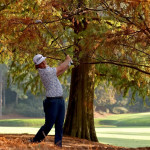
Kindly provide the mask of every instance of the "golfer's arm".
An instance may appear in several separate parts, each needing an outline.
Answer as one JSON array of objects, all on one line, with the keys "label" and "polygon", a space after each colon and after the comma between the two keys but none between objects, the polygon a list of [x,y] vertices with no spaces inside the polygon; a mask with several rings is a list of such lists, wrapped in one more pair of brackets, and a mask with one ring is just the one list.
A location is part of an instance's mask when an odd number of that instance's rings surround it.
[{"label": "golfer's arm", "polygon": [[58,76],[62,74],[69,68],[69,64],[70,60],[66,60],[56,68],[56,75]]}]

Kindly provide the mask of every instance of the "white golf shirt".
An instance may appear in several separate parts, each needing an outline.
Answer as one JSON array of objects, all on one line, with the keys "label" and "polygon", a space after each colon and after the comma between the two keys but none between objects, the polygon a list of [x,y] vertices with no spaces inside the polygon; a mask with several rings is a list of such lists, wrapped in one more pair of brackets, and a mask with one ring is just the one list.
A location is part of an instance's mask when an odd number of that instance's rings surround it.
[{"label": "white golf shirt", "polygon": [[63,96],[63,90],[59,80],[58,79],[56,73],[56,68],[52,68],[48,66],[47,67],[43,69],[39,68],[38,71],[42,82],[46,90],[46,97],[56,97]]}]

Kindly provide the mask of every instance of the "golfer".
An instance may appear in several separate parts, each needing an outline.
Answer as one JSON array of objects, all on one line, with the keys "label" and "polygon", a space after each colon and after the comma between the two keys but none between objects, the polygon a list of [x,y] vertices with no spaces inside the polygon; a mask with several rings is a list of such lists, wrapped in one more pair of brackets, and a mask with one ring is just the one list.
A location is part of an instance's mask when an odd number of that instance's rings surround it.
[{"label": "golfer", "polygon": [[63,97],[63,92],[62,87],[57,77],[65,72],[69,67],[71,63],[71,59],[69,55],[67,55],[65,60],[62,64],[55,68],[53,68],[47,65],[45,59],[47,58],[45,57],[44,57],[40,54],[34,56],[33,60],[35,64],[35,66],[38,71],[42,82],[46,90],[46,98],[43,102],[43,104],[45,115],[45,123],[40,129],[35,136],[31,141],[32,142],[40,142],[46,137],[53,126],[55,123],[55,145],[62,147],[63,125],[65,113],[65,103]]}]

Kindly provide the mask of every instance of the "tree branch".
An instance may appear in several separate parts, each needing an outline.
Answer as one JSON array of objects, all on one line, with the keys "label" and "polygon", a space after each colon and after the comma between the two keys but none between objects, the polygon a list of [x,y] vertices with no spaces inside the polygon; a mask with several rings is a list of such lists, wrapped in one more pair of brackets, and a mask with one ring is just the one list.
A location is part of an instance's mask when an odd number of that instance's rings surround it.
[{"label": "tree branch", "polygon": [[[105,4],[103,1],[103,3],[106,9],[110,11],[111,13],[118,16],[119,14],[119,18],[120,17],[124,19],[129,23],[132,24],[142,31],[143,31],[144,34],[147,35],[148,38],[150,38],[150,35],[146,32],[148,28],[148,30],[149,30],[148,26],[145,31],[145,29],[141,29],[141,25],[136,24],[135,22],[131,21],[130,17],[128,17],[123,14],[119,11],[115,9],[109,7],[109,6],[105,0]],[[118,19],[118,17],[115,17],[115,18],[120,21],[122,20]]]},{"label": "tree branch", "polygon": [[129,45],[123,44],[118,44],[129,48],[131,48],[135,50],[145,54],[146,55],[150,58],[150,54],[147,53],[143,51]]},{"label": "tree branch", "polygon": [[140,18],[143,22],[146,28],[146,29],[150,34],[150,29],[146,23],[144,19],[140,13],[138,13],[138,14]]},{"label": "tree branch", "polygon": [[100,61],[96,62],[81,62],[84,64],[110,64],[118,66],[125,67],[129,68],[134,69],[145,74],[146,74],[150,75],[150,72],[145,71],[137,67],[125,64],[117,63],[118,62],[106,61]]}]

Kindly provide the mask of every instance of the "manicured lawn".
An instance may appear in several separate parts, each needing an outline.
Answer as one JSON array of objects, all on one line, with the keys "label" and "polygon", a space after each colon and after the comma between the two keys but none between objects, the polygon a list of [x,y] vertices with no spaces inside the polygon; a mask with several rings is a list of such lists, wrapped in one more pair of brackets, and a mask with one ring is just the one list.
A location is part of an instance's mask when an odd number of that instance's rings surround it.
[{"label": "manicured lawn", "polygon": [[8,126],[15,127],[20,127],[18,126],[25,127],[39,127],[44,124],[44,119],[7,119],[5,120],[0,120],[0,126],[5,126],[10,127]]},{"label": "manicured lawn", "polygon": [[[150,113],[140,113],[136,114],[131,114],[113,115],[100,119],[102,118],[95,119],[95,124],[97,136],[99,140],[99,142],[118,146],[129,147],[150,147]],[[0,120],[0,133],[9,134],[18,133],[16,134],[21,134],[25,133],[30,134],[36,134],[39,129],[40,126],[44,124],[44,119],[9,119],[5,120]],[[54,135],[54,128],[50,133],[50,135]]]},{"label": "manicured lawn", "polygon": [[[40,127],[0,127],[0,134],[36,134],[38,132],[39,128]],[[52,135],[54,135],[55,131],[55,130],[53,127],[49,134]]]},{"label": "manicured lawn", "polygon": [[[95,121],[95,127],[121,127],[125,126],[126,127],[135,126],[139,127],[140,126],[150,126],[150,113],[138,113],[136,114],[128,114],[112,115],[105,118],[96,118]],[[0,126],[14,126],[14,127],[18,126],[39,127],[44,124],[44,119],[7,119],[5,120],[0,120]]]},{"label": "manicured lawn", "polygon": [[[129,128],[120,127],[114,128],[105,128],[99,127],[101,128],[96,128],[96,131],[98,139],[100,143],[108,144],[117,146],[130,147],[150,147],[150,127],[138,128],[133,128],[135,127]],[[26,127],[0,127],[0,134],[36,134],[39,129],[40,128]],[[49,134],[50,135],[54,135],[55,133],[55,129],[53,128]]]},{"label": "manicured lawn", "polygon": [[143,126],[150,126],[150,113],[148,112],[149,113],[144,113],[128,114],[112,115],[105,118],[99,119],[100,118],[96,119],[95,120],[95,127],[103,127],[101,126],[108,127],[121,127],[125,126],[126,127],[135,126],[133,127],[138,126],[136,127]]},{"label": "manicured lawn", "polygon": [[99,142],[103,143],[117,146],[130,147],[134,148],[137,147],[150,147],[150,127],[139,127],[141,128],[133,127],[118,127],[114,128],[96,128],[96,131]]}]

